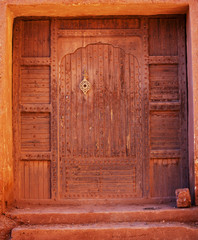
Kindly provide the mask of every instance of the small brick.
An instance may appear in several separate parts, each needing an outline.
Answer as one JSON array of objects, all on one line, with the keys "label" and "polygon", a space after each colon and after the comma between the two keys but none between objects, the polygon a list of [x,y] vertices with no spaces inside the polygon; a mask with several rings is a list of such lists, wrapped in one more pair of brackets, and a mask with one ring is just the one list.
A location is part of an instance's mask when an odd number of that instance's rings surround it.
[{"label": "small brick", "polygon": [[178,209],[179,208],[191,207],[191,198],[190,193],[188,188],[184,188],[182,189],[176,189],[175,193],[176,195],[176,199]]}]

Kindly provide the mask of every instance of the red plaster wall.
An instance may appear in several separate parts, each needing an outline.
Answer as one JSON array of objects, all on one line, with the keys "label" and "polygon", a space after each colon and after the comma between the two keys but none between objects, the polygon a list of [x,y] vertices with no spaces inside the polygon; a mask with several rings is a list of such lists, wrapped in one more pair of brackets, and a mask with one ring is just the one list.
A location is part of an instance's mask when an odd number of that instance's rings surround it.
[{"label": "red plaster wall", "polygon": [[[5,207],[6,202],[10,202],[12,198],[13,190],[12,188],[13,184],[13,171],[12,150],[12,91],[11,60],[11,41],[9,44],[8,42],[11,38],[11,33],[9,33],[10,28],[8,26],[10,21],[8,12],[5,4],[1,3],[0,6],[0,34],[1,32],[0,41],[0,201],[1,211],[3,211]],[[8,41],[8,34],[10,34],[10,38]]]},{"label": "red plaster wall", "polygon": [[191,29],[191,50],[192,55],[191,62],[192,65],[188,67],[190,68],[191,66],[192,71],[191,73],[189,68],[189,72],[192,77],[192,80],[189,76],[189,81],[192,85],[193,89],[193,95],[192,93],[193,99],[193,103],[192,110],[193,114],[192,116],[193,122],[193,126],[194,134],[190,136],[191,140],[191,148],[193,144],[194,150],[194,160],[193,158],[195,173],[195,195],[196,205],[198,205],[198,1],[192,1],[192,3],[189,8],[190,21]]}]

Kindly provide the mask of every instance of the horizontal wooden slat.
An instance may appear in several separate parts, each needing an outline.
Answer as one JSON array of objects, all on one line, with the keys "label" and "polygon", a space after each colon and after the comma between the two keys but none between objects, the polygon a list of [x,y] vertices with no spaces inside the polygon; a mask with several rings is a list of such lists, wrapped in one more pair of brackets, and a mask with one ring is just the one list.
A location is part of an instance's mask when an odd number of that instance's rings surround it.
[{"label": "horizontal wooden slat", "polygon": [[23,65],[40,65],[38,66],[43,65],[50,65],[51,61],[51,58],[49,57],[22,57],[20,61],[20,64]]},{"label": "horizontal wooden slat", "polygon": [[49,104],[24,104],[20,106],[21,111],[24,112],[51,112],[51,105]]},{"label": "horizontal wooden slat", "polygon": [[22,151],[21,156],[21,160],[42,160],[40,161],[47,160],[51,160],[51,153],[47,152],[33,152],[23,153]]},{"label": "horizontal wooden slat", "polygon": [[62,19],[58,21],[58,25],[60,29],[136,29],[140,28],[140,19],[136,18],[122,18],[118,19],[114,18],[115,19],[107,18],[93,18],[89,19],[83,19],[69,20],[71,19],[64,20]]},{"label": "horizontal wooden slat", "polygon": [[99,29],[101,30],[58,30],[58,36],[61,37],[83,37],[81,36],[88,37],[92,37],[97,36],[97,37],[101,35],[102,36],[121,36],[125,35],[132,36],[142,35],[143,31],[140,29],[124,29],[120,30],[116,29],[112,30],[105,30]]},{"label": "horizontal wooden slat", "polygon": [[149,56],[149,64],[178,64],[178,56]]},{"label": "horizontal wooden slat", "polygon": [[149,107],[151,111],[157,111],[157,110],[162,111],[177,110],[178,112],[181,107],[181,103],[179,102],[150,102]]},{"label": "horizontal wooden slat", "polygon": [[159,101],[161,102],[166,101],[172,101],[174,102],[179,100],[179,92],[178,71],[178,66],[176,65],[171,65],[169,64],[165,65],[159,64],[161,65],[150,65],[149,70],[149,83],[150,97],[150,101],[154,101],[152,102]]},{"label": "horizontal wooden slat", "polygon": [[42,66],[38,65],[40,66],[22,66],[21,69],[21,102],[24,104],[32,104],[39,103],[43,104],[50,103],[50,67],[48,66]]},{"label": "horizontal wooden slat", "polygon": [[165,166],[175,164],[175,165],[179,163],[180,159],[178,158],[154,158],[150,160],[153,161],[153,164],[163,165]]},{"label": "horizontal wooden slat", "polygon": [[150,153],[150,158],[161,158],[159,159],[164,158],[179,158],[181,155],[180,149],[176,150],[151,150]]},{"label": "horizontal wooden slat", "polygon": [[21,116],[21,145],[22,151],[49,151],[50,149],[50,114],[48,113],[22,113]]},{"label": "horizontal wooden slat", "polygon": [[175,149],[180,149],[180,138],[179,140],[180,133],[179,135],[180,129],[180,125],[179,112],[173,111],[166,112],[166,111],[162,112],[158,111],[156,112],[152,111],[150,115],[150,140],[151,150]]}]

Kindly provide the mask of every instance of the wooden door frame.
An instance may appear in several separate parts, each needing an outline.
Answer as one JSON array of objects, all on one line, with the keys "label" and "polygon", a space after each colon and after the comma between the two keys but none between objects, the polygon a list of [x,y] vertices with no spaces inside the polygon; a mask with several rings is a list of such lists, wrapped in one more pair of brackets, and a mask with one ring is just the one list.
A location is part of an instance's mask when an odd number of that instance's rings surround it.
[{"label": "wooden door frame", "polygon": [[[52,151],[51,155],[52,167],[51,175],[52,173],[52,182],[51,180],[52,188],[52,199],[48,200],[43,200],[35,201],[33,202],[51,203],[55,200],[57,200],[58,194],[57,196],[58,183],[57,181],[58,165],[56,161],[59,155],[56,150],[58,145],[58,140],[57,131],[58,125],[56,117],[58,113],[58,105],[57,101],[58,97],[58,91],[57,87],[58,85],[56,81],[56,77],[58,73],[58,66],[56,58],[57,52],[57,30],[56,23],[57,19],[52,17],[51,30],[51,55],[50,59],[51,69],[51,74],[52,92],[56,93],[52,100],[52,107],[53,111],[51,113],[52,119],[53,119],[51,127],[52,135],[57,137],[52,138]],[[158,59],[149,58],[148,51],[148,17],[152,17],[150,16],[146,17],[141,17],[143,24],[141,29],[143,36],[144,66],[144,83],[145,85],[143,91],[144,99],[148,99],[149,95],[149,74],[148,63],[150,62],[154,63]],[[143,198],[149,197],[148,192],[149,194],[149,176],[148,172],[149,166],[149,157],[147,161],[143,161],[144,166],[143,169],[143,175],[147,178],[146,183],[143,187],[144,194]],[[149,143],[148,136],[148,130],[147,130],[145,134],[144,140],[147,144],[143,143],[148,146],[148,141]],[[148,122],[150,120],[145,118],[149,114],[145,114],[144,118],[147,125],[146,129],[148,129]],[[146,103],[144,111],[145,113],[149,111],[148,105]],[[159,200],[152,199],[148,199],[147,202],[158,202]],[[148,147],[144,150],[149,152]],[[140,201],[145,202],[145,198]],[[47,58],[46,62],[47,64],[49,60]],[[170,17],[170,15],[162,17]],[[148,156],[145,152],[144,156]],[[165,59],[164,61],[170,61]],[[134,204],[135,202],[138,200],[134,200]],[[147,102],[149,101],[144,101]]]}]

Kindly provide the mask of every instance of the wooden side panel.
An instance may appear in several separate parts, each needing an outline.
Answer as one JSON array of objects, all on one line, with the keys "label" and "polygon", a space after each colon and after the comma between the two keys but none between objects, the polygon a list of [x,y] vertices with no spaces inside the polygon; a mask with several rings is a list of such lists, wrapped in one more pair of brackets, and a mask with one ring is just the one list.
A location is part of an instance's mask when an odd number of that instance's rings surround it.
[{"label": "wooden side panel", "polygon": [[22,57],[49,57],[50,55],[50,21],[48,20],[42,20],[44,21],[38,20],[27,20],[22,22],[23,26],[22,39]]},{"label": "wooden side panel", "polygon": [[50,114],[48,113],[22,113],[21,118],[21,150],[24,151],[49,151],[50,149]]},{"label": "wooden side panel", "polygon": [[178,188],[186,187],[188,182],[187,177],[188,173],[187,166],[188,161],[186,153],[187,151],[187,142],[186,138],[187,128],[187,123],[186,119],[187,113],[186,102],[187,104],[186,89],[185,60],[185,45],[183,44],[185,40],[184,22],[182,18],[160,18],[156,17],[149,20],[149,51],[150,55],[149,62],[149,90],[150,94],[149,98],[150,102],[150,176],[151,190],[150,192],[152,197],[175,197],[175,190]]},{"label": "wooden side panel", "polygon": [[155,18],[153,19],[149,19],[149,52],[150,56],[174,56],[178,55],[178,31],[177,19],[159,18]]},{"label": "wooden side panel", "polygon": [[136,29],[140,28],[140,19],[138,18],[127,18],[119,19],[113,18],[115,19],[107,18],[92,18],[90,19],[85,19],[67,20],[63,20],[63,19],[59,21],[59,28],[62,29]]},{"label": "wooden side panel", "polygon": [[163,102],[166,101],[178,101],[179,99],[179,92],[178,71],[178,66],[176,65],[169,65],[171,64],[162,65],[158,64],[160,65],[150,65],[149,72],[150,70],[150,101],[154,102],[155,101]]},{"label": "wooden side panel", "polygon": [[180,117],[178,112],[176,111],[163,111],[165,112],[157,111],[152,111],[150,117],[150,142],[151,150],[161,150],[170,149],[168,150],[175,149],[180,149],[180,138],[179,140],[180,134]]},{"label": "wooden side panel", "polygon": [[51,176],[50,169],[50,161],[38,160],[40,161],[32,160],[22,160],[20,164],[21,166],[21,198],[24,199],[50,199],[51,190],[51,186],[50,181],[51,179],[50,174]]},{"label": "wooden side panel", "polygon": [[152,159],[151,162],[152,169],[153,173],[152,172],[153,177],[151,187],[151,193],[152,197],[174,197],[175,195],[175,189],[180,188],[181,185],[180,180],[180,171],[178,171],[179,167],[179,161],[176,157],[173,161],[173,159]]},{"label": "wooden side panel", "polygon": [[31,104],[38,103],[50,103],[50,67],[48,66],[22,66],[21,69],[21,103]]},{"label": "wooden side panel", "polygon": [[18,97],[13,102],[14,113],[13,120],[18,124],[14,126],[15,138],[15,143],[18,144],[15,160],[17,161],[15,173],[18,178],[16,182],[16,196],[17,200],[24,199],[28,200],[51,199],[51,193],[51,128],[51,81],[50,77],[51,73],[50,62],[50,20],[16,20],[18,27],[14,40],[20,47],[14,49],[14,56],[17,56],[13,63],[14,83],[14,90],[13,95]]}]

